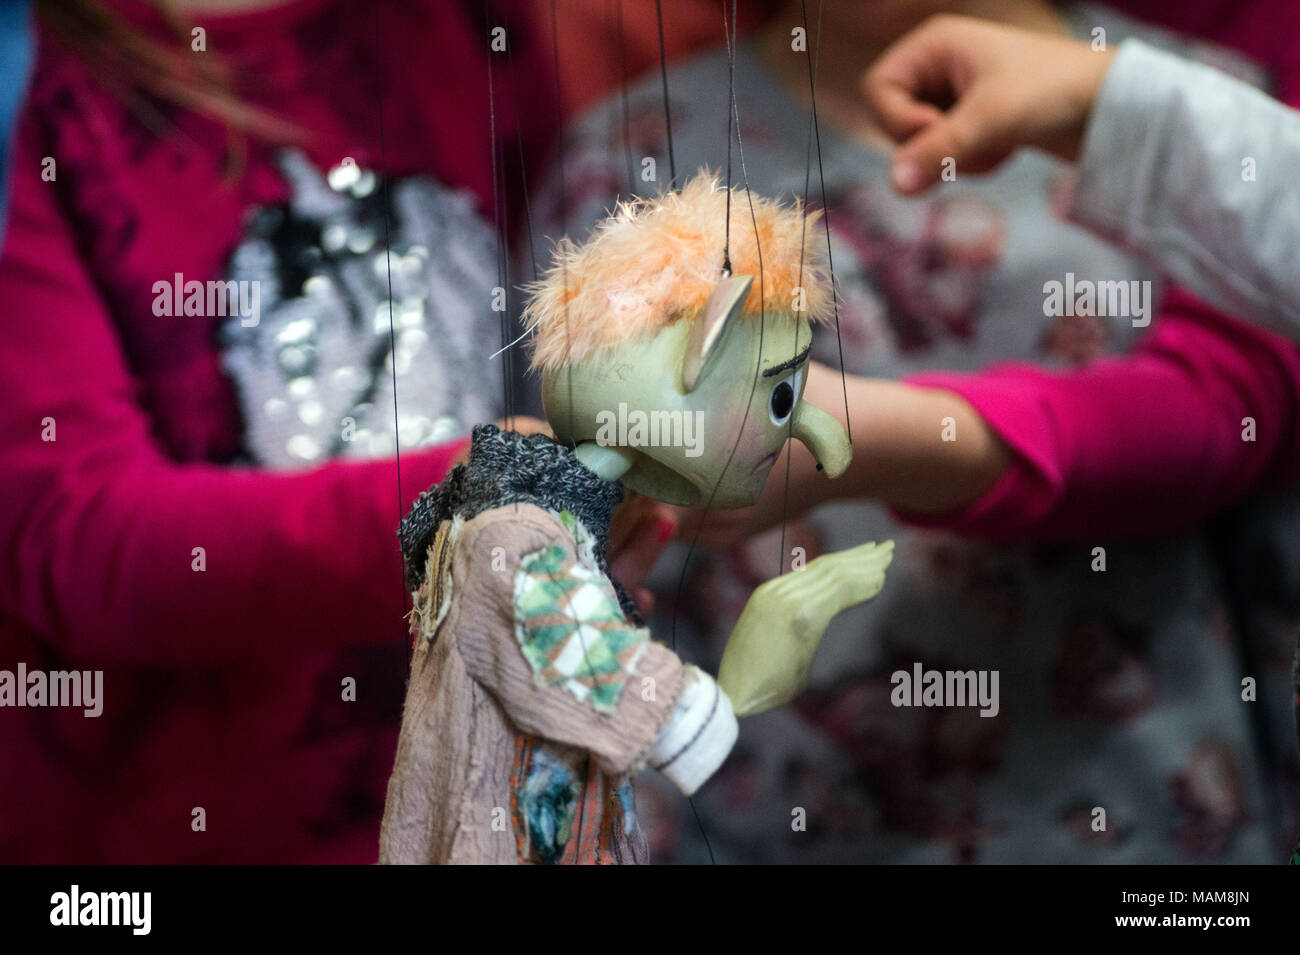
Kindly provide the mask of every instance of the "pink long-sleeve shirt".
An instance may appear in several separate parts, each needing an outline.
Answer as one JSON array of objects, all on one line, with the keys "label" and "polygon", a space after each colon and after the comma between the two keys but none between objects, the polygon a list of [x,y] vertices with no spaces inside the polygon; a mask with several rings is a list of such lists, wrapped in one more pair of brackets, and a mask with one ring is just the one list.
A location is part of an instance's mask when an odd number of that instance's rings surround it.
[{"label": "pink long-sleeve shirt", "polygon": [[[153,283],[179,272],[197,279],[221,278],[249,208],[285,200],[270,148],[252,140],[243,174],[229,178],[221,165],[227,138],[219,123],[164,106],[156,116],[175,127],[162,137],[131,114],[75,59],[44,36],[13,162],[12,208],[0,268],[0,382],[0,670],[103,670],[103,715],[88,719],[80,709],[4,708],[0,717],[0,862],[374,862],[384,790],[392,764],[408,651],[396,525],[415,496],[441,478],[461,441],[401,456],[401,500],[393,458],[277,474],[229,463],[240,448],[242,424],[234,386],[221,370],[215,318],[159,317],[151,309]],[[481,208],[492,208],[483,42],[478,25],[452,3],[413,4],[385,11],[380,56],[372,23],[345,29],[359,8],[336,0],[306,1],[206,22],[208,46],[229,69],[239,96],[312,132],[303,149],[322,170],[351,155],[359,165],[475,190]],[[167,36],[141,4],[123,4],[132,21]],[[525,30],[514,35],[519,69],[531,69]],[[551,111],[524,107],[526,136]],[[388,134],[382,159],[376,107],[382,95]],[[513,117],[497,134],[513,149]],[[42,178],[46,156],[55,160],[53,181]],[[355,700],[344,699],[347,678],[355,681]]]},{"label": "pink long-sleeve shirt", "polygon": [[1294,477],[1300,457],[1300,349],[1286,339],[1220,315],[1177,290],[1167,295],[1153,331],[1130,356],[1099,361],[1083,369],[1058,372],[1025,363],[999,364],[975,374],[932,372],[910,376],[912,384],[946,389],[962,395],[1016,454],[1011,465],[989,492],[960,511],[935,517],[899,514],[909,522],[997,540],[1024,538],[1088,541],[1164,534],[1191,527],[1232,503],[1249,488]]}]

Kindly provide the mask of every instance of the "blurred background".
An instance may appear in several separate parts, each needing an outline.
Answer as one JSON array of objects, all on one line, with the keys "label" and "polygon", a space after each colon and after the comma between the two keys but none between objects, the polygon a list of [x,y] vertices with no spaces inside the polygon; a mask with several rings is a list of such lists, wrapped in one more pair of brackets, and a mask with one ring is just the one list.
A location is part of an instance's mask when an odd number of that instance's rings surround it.
[{"label": "blurred background", "polygon": [[[638,781],[638,809],[657,863],[1277,863],[1288,857],[1300,827],[1291,666],[1300,626],[1300,364],[1293,345],[1191,297],[1144,258],[1060,217],[1071,167],[1028,150],[988,176],[960,175],[920,199],[902,199],[887,182],[892,142],[861,99],[860,77],[890,44],[933,13],[950,11],[1115,46],[1132,37],[1239,77],[1293,105],[1300,96],[1300,15],[1284,0],[1051,4],[1034,0],[776,0],[732,6],[715,0],[416,0],[359,5],[341,0],[53,0],[0,6],[0,121],[5,126],[0,441],[0,668],[103,670],[104,715],[57,708],[0,708],[0,860],[8,862],[374,862],[410,653],[395,528],[417,495],[442,479],[475,423],[542,411],[522,346],[493,355],[516,338],[523,293],[563,234],[579,240],[621,200],[659,194],[705,167],[758,194],[825,210],[838,294],[837,322],[818,331],[813,358],[844,375],[957,394],[1008,448],[1006,474],[969,505],[921,517],[884,493],[830,496],[775,469],[765,507],[684,526],[650,573],[653,634],[713,673],[746,596],[801,548],[808,558],[870,539],[898,542],[883,595],[833,623],[803,698],[743,723],[736,751],[690,804],[653,772]],[[1044,315],[1044,283],[1066,276],[1151,283],[1157,303],[1151,328],[1103,314]],[[998,672],[1000,712],[894,705],[892,675],[913,668]],[[908,440],[897,407],[850,406],[847,417],[887,458]],[[254,302],[208,292],[213,281],[259,291]],[[1149,396],[1191,388],[1195,404],[1151,405]],[[509,288],[506,313],[491,308],[494,287]],[[1238,441],[1246,415],[1259,433]]]}]

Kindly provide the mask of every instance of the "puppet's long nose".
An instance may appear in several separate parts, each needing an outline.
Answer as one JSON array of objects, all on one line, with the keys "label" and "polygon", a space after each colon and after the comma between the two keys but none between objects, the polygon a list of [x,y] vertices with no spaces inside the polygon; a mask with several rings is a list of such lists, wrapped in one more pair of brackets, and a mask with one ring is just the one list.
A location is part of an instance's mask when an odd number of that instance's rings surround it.
[{"label": "puppet's long nose", "polygon": [[847,470],[852,457],[850,442],[844,429],[833,416],[801,400],[795,408],[792,429],[794,438],[802,442],[812,453],[815,459],[829,477],[837,478]]}]

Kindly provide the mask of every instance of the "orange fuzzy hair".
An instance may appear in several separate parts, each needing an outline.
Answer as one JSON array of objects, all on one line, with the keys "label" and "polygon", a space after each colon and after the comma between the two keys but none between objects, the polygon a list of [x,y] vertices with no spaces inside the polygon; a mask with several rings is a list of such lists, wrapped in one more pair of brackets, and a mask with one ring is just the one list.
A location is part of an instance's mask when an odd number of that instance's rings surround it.
[{"label": "orange fuzzy hair", "polygon": [[[556,245],[551,268],[526,290],[532,295],[524,313],[524,323],[533,337],[532,369],[550,372],[591,354],[654,336],[660,329],[684,317],[694,320],[722,275],[727,192],[716,176],[703,171],[676,193],[620,204],[613,214],[598,224],[581,247],[564,237]],[[821,212],[805,215],[798,200],[791,206],[753,195],[752,218],[749,193],[736,187],[732,194],[730,244],[732,274],[755,276],[742,314],[790,313],[795,288],[803,282],[805,310],[800,315],[816,323],[830,317],[833,301],[824,237],[815,227]],[[759,278],[759,250],[764,268]]]}]

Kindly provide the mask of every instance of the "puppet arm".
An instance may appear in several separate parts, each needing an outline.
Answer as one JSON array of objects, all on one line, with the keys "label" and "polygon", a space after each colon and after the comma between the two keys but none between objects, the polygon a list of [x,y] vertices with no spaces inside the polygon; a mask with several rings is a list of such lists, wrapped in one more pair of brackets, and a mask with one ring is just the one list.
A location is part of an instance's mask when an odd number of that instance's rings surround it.
[{"label": "puppet arm", "polygon": [[572,533],[551,513],[532,504],[509,505],[478,515],[461,528],[452,569],[452,597],[457,615],[448,628],[471,676],[498,701],[517,729],[590,752],[603,771],[624,776],[649,763],[689,795],[719,767],[734,745],[737,729],[730,701],[710,676],[683,661],[625,619],[610,581],[579,560]]}]

